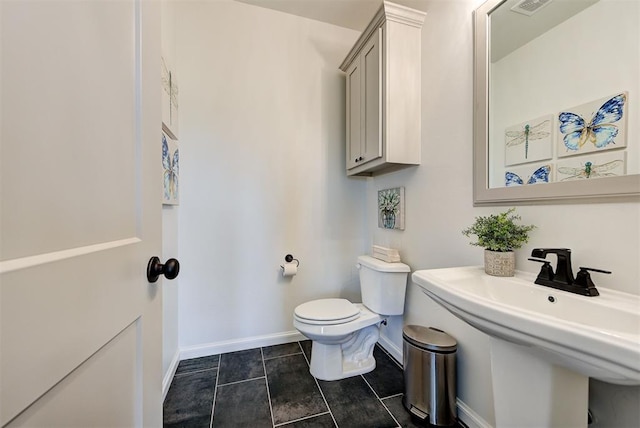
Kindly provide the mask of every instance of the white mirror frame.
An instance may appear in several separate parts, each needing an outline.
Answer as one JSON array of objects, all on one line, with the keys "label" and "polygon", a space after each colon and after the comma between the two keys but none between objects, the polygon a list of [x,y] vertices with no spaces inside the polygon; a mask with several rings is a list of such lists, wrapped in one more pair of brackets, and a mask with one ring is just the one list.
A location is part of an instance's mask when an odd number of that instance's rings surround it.
[{"label": "white mirror frame", "polygon": [[474,13],[474,175],[473,195],[475,206],[494,205],[514,205],[575,202],[611,202],[615,200],[637,200],[640,195],[640,174],[636,174],[614,177],[607,177],[590,180],[559,182],[539,185],[493,188],[488,187],[488,164],[489,142],[488,134],[489,114],[489,43],[490,39],[489,14],[506,0],[488,0],[476,9]]}]

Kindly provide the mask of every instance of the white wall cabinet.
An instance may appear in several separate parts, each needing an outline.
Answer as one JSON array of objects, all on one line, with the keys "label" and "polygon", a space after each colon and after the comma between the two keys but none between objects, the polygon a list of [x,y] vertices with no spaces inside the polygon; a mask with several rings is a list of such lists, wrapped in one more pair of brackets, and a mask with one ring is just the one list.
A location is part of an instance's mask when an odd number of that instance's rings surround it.
[{"label": "white wall cabinet", "polygon": [[421,29],[425,13],[385,1],[347,56],[340,67],[346,74],[346,166],[348,175],[361,175],[370,176],[420,164],[421,156]]}]

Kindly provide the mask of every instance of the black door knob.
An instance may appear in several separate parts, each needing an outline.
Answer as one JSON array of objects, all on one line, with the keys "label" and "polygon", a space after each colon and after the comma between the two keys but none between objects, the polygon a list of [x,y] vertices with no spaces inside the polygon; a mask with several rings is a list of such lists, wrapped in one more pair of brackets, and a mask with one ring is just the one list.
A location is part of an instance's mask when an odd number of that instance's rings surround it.
[{"label": "black door knob", "polygon": [[149,261],[147,267],[147,278],[149,282],[153,283],[157,281],[160,275],[164,275],[169,280],[176,278],[178,276],[180,267],[179,262],[175,259],[172,258],[167,260],[164,265],[161,263],[159,258],[154,256]]}]

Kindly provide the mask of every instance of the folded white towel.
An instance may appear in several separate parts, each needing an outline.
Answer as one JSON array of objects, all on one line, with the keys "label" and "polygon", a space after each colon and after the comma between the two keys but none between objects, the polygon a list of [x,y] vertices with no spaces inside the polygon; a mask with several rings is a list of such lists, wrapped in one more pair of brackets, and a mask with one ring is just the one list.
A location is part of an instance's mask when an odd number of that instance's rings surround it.
[{"label": "folded white towel", "polygon": [[390,263],[395,262],[399,262],[401,261],[399,253],[397,249],[393,249],[379,246],[374,244],[373,247],[372,256],[377,259],[385,261]]}]

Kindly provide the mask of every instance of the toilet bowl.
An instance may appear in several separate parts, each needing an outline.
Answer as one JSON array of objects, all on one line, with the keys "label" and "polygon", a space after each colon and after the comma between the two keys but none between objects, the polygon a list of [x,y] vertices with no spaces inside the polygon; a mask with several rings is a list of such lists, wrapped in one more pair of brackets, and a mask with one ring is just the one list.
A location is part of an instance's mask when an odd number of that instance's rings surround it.
[{"label": "toilet bowl", "polygon": [[[379,337],[379,324],[386,318],[371,311],[361,304],[354,304],[345,299],[321,299],[305,303],[297,307],[294,313],[294,326],[304,335],[312,340],[312,356],[310,364],[310,371],[313,376],[322,380],[336,380],[369,372],[375,368],[375,360],[372,355],[373,348]],[[351,315],[341,318],[331,318],[335,315],[326,316],[330,319],[310,319],[305,317],[314,306],[321,307],[328,307],[334,305],[348,311]]]},{"label": "toilet bowl", "polygon": [[373,349],[379,338],[379,326],[391,315],[399,315],[403,313],[407,278],[410,268],[402,263],[387,263],[368,256],[359,256],[357,265],[360,270],[360,283],[363,303],[352,303],[346,299],[336,298],[314,300],[297,306],[294,311],[294,327],[312,341],[312,353],[310,365],[310,371],[313,376],[322,380],[337,380],[369,372],[375,368],[375,360],[373,356]]}]

